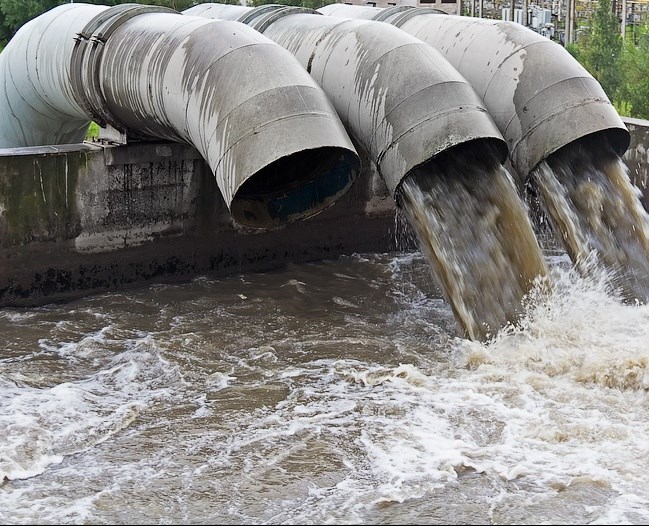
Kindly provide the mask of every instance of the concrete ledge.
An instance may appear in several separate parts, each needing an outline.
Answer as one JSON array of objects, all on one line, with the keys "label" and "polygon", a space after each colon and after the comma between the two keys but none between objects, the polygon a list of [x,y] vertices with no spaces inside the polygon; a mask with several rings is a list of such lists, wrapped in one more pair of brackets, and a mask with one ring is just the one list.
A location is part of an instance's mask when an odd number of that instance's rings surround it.
[{"label": "concrete ledge", "polygon": [[[287,263],[332,258],[355,252],[383,252],[401,248],[396,246],[395,205],[386,187],[370,163],[366,162],[362,173],[346,196],[316,217],[267,232],[235,226],[208,167],[193,148],[175,143],[162,142],[116,146],[81,144],[0,150],[0,306],[32,306],[79,297],[93,293],[136,287],[155,282],[185,281],[201,274],[217,275],[275,269]],[[624,157],[633,183],[642,190],[645,208],[649,202],[649,121],[625,119],[633,140]]]},{"label": "concrete ledge", "polygon": [[0,158],[5,157],[32,156],[52,155],[61,154],[72,152],[89,151],[99,151],[103,149],[101,146],[90,143],[80,143],[76,144],[49,145],[29,147],[7,148],[0,148]]},{"label": "concrete ledge", "polygon": [[4,151],[0,159],[0,306],[32,306],[79,297],[92,293],[135,287],[154,282],[187,280],[201,274],[224,274],[272,269],[288,263],[338,257],[344,253],[394,250],[394,203],[382,181],[368,165],[348,194],[333,206],[313,218],[270,231],[246,229],[234,224],[209,169],[194,149],[173,143],[157,143],[122,146],[67,145],[61,148],[13,149]]},{"label": "concrete ledge", "polygon": [[143,144],[128,145],[117,147],[108,147],[104,148],[104,158],[106,166],[132,165],[173,161],[202,160],[200,153],[194,148],[188,145],[177,143],[169,143],[153,144],[141,143]]}]

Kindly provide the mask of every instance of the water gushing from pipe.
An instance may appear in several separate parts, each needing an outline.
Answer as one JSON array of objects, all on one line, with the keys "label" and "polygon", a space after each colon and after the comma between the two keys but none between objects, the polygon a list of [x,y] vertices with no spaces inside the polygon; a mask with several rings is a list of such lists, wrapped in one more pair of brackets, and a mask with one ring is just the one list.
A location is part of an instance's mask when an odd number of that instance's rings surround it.
[{"label": "water gushing from pipe", "polygon": [[515,323],[523,311],[525,298],[536,278],[547,274],[547,268],[537,241],[525,206],[518,196],[515,184],[509,172],[493,157],[490,162],[485,162],[486,155],[477,155],[474,148],[462,148],[447,153],[418,169],[405,179],[400,189],[399,202],[416,234],[420,248],[430,261],[432,269],[464,332],[470,339],[486,339],[508,323]]},{"label": "water gushing from pipe", "polygon": [[640,192],[630,181],[628,169],[620,157],[610,149],[602,138],[593,135],[557,152],[541,163],[531,175],[531,184],[535,185],[544,211],[550,219],[554,231],[561,239],[574,264],[586,276],[592,268],[584,263],[593,258],[610,274],[612,287],[619,290],[624,299],[645,302],[649,299],[649,216],[640,201]]}]

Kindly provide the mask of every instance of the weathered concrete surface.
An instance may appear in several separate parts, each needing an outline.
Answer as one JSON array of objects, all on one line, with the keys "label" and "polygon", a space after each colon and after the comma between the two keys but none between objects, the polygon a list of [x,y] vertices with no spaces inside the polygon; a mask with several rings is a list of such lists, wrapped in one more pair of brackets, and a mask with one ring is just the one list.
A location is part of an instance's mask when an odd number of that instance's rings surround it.
[{"label": "weathered concrete surface", "polygon": [[340,202],[314,218],[269,231],[242,228],[234,223],[209,168],[193,148],[175,143],[158,143],[111,147],[85,145],[0,150],[0,306],[29,306],[70,299],[93,293],[144,285],[152,282],[186,280],[201,274],[224,274],[276,268],[287,262],[333,258],[345,253],[389,250],[394,244],[394,202],[377,174],[368,165],[354,186]]},{"label": "weathered concrete surface", "polygon": [[[247,229],[235,225],[208,167],[193,148],[175,143],[157,143],[112,147],[78,145],[0,150],[0,306],[29,306],[70,299],[93,293],[145,285],[154,282],[184,281],[201,274],[217,275],[272,269],[288,263],[336,257],[355,252],[381,252],[396,249],[395,204],[382,180],[367,161],[359,178],[345,197],[316,217],[270,231]],[[649,208],[649,121],[625,119],[633,140],[625,158],[633,182],[643,193],[643,205]]]}]

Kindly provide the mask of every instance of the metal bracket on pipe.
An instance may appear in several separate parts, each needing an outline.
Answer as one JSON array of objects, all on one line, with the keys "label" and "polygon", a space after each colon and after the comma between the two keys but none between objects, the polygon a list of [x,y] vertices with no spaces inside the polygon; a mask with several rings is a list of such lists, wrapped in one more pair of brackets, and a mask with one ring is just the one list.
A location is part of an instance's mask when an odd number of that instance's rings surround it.
[{"label": "metal bracket on pipe", "polygon": [[127,144],[128,140],[127,133],[115,128],[109,124],[104,125],[106,126],[101,126],[99,132],[98,139],[100,142],[112,144],[123,145]]},{"label": "metal bracket on pipe", "polygon": [[[448,16],[448,13],[434,8],[426,7],[420,7],[408,6],[409,9],[398,12],[394,11],[386,15],[380,19],[400,28],[403,24],[412,18],[424,14],[432,14]],[[379,20],[378,16],[375,20]]]},{"label": "metal bracket on pipe", "polygon": [[376,16],[371,20],[378,21],[384,21],[391,16],[404,11],[414,8],[414,6],[407,5],[403,5],[397,6],[396,5],[384,9]]}]

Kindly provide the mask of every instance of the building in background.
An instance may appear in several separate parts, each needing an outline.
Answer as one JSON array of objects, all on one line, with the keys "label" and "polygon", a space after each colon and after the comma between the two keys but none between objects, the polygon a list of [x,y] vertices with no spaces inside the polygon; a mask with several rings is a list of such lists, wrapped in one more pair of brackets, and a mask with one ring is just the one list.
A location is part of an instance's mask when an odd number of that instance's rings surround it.
[{"label": "building in background", "polygon": [[[494,19],[511,20],[520,23],[541,34],[565,45],[566,41],[575,42],[590,25],[590,19],[597,4],[597,0],[535,0],[533,4],[531,0],[338,0],[348,4],[381,7],[385,7],[406,5],[420,7],[430,7],[441,10],[449,14],[481,17]],[[612,8],[617,15],[620,22],[621,33],[624,37],[626,33],[632,34],[635,41],[636,35],[635,26],[649,19],[649,0],[612,0]],[[571,30],[567,33],[566,21],[572,18]],[[511,7],[514,2],[514,17],[511,17]]]},{"label": "building in background", "polygon": [[[458,14],[468,16],[474,16],[486,18],[509,20],[510,0],[368,0],[342,0],[347,4],[379,7],[402,6],[429,7],[441,10],[449,14]],[[529,5],[528,25],[535,29],[543,26],[550,21],[553,5],[557,11],[561,4],[560,0],[548,1],[543,0],[536,5]],[[515,21],[523,23],[522,0],[515,0]]]}]

